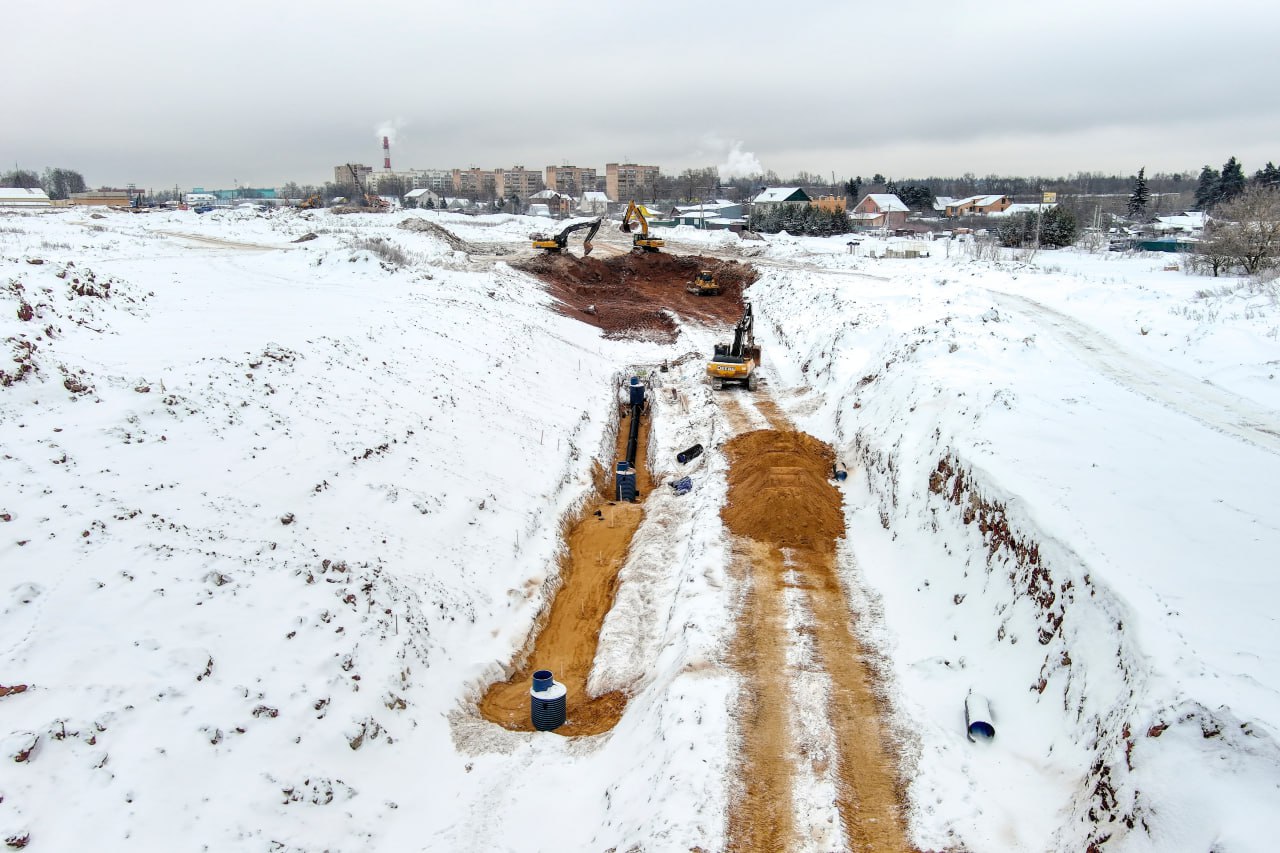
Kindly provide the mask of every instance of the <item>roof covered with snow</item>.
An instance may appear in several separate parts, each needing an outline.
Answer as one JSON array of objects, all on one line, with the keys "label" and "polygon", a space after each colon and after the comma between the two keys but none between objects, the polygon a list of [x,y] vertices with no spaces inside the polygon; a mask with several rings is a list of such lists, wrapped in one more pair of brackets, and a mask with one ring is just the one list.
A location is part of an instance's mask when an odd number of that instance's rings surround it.
[{"label": "roof covered with snow", "polygon": [[876,194],[868,194],[863,201],[870,199],[880,212],[909,212],[908,206],[904,204],[896,194],[891,194],[880,193]]},{"label": "roof covered with snow", "polygon": [[35,188],[22,188],[0,187],[0,204],[30,206],[47,206],[51,203],[50,199],[43,189]]},{"label": "roof covered with snow", "polygon": [[978,207],[985,207],[997,204],[1007,196],[1001,194],[988,194],[984,195],[974,195],[959,199],[952,199],[949,206],[956,207],[968,205]]},{"label": "roof covered with snow", "polygon": [[806,202],[811,200],[801,187],[781,187],[777,188],[767,188],[752,200],[757,204],[781,203],[790,201],[799,202]]}]

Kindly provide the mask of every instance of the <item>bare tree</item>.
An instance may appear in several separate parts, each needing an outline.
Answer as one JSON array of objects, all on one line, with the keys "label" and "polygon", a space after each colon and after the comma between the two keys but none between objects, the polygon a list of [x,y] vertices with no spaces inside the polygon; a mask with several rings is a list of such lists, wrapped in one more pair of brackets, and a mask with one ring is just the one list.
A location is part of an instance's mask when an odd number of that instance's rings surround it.
[{"label": "bare tree", "polygon": [[1246,189],[1231,200],[1220,204],[1214,211],[1214,222],[1198,249],[1198,254],[1204,257],[1202,263],[1217,276],[1222,269],[1238,266],[1247,274],[1253,275],[1275,266],[1280,256],[1280,191],[1266,186],[1253,186]]}]

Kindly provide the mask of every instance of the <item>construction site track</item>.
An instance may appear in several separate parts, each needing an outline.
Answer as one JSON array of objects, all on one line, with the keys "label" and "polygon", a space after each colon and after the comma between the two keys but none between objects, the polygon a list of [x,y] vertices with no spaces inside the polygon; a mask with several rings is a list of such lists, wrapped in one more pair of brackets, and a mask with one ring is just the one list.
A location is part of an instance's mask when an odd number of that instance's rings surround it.
[{"label": "construction site track", "polygon": [[[738,429],[750,423],[747,405],[763,414],[772,428],[740,432],[723,447],[730,461],[728,498],[721,517],[734,537],[732,574],[746,589],[729,659],[743,681],[735,714],[739,752],[728,824],[728,849],[736,851],[823,849],[830,843],[821,826],[802,824],[796,814],[814,814],[816,804],[796,802],[798,777],[832,782],[843,847],[850,850],[911,851],[904,814],[905,795],[889,727],[882,722],[884,710],[878,676],[854,629],[857,621],[837,570],[836,543],[844,534],[842,497],[829,480],[834,455],[828,446],[795,428],[765,394],[751,395],[746,406],[729,390],[720,397],[729,424]],[[819,709],[829,731],[820,736],[803,730],[791,708],[816,701],[825,705]],[[812,694],[797,691],[798,669],[826,687]],[[801,653],[793,624],[798,621],[807,636]]]}]

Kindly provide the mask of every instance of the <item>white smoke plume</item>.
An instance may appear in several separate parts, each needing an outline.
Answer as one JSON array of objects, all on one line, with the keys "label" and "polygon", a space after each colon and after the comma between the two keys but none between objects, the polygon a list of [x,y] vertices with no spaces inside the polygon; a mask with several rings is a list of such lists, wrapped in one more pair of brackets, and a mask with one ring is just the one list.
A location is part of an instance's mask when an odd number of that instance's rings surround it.
[{"label": "white smoke plume", "polygon": [[743,151],[743,141],[734,141],[731,145],[725,162],[718,166],[718,172],[721,179],[727,179],[747,177],[763,174],[764,170],[759,160],[753,152]]},{"label": "white smoke plume", "polygon": [[404,127],[405,121],[401,118],[397,118],[387,120],[379,124],[375,129],[375,135],[380,144],[383,137],[387,137],[390,144],[396,144],[399,131]]}]

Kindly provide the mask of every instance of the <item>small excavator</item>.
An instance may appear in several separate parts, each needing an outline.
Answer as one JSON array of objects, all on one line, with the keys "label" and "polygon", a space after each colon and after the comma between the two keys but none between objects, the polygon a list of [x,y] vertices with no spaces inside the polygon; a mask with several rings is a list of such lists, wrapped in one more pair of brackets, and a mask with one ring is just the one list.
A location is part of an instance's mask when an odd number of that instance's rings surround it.
[{"label": "small excavator", "polygon": [[638,222],[641,229],[639,233],[633,235],[633,251],[652,252],[658,252],[665,243],[661,238],[650,237],[647,219],[633,199],[624,214],[620,229],[624,233],[631,233],[633,229],[633,221]]},{"label": "small excavator", "polygon": [[592,220],[585,220],[568,225],[558,235],[550,236],[535,234],[532,238],[532,248],[541,249],[550,254],[558,254],[563,251],[567,250],[569,235],[574,232],[583,228],[589,228],[583,242],[583,257],[588,256],[592,250],[592,240],[600,228],[603,217],[598,217]]},{"label": "small excavator", "polygon": [[298,209],[306,210],[322,208],[324,203],[318,194],[312,194],[300,202],[297,206]]},{"label": "small excavator", "polygon": [[714,355],[706,369],[714,390],[721,390],[726,384],[733,383],[745,385],[748,390],[755,391],[757,387],[757,374],[761,356],[760,347],[755,344],[753,333],[753,317],[750,303],[744,301],[744,313],[735,327],[733,344],[715,344]]},{"label": "small excavator", "polygon": [[686,287],[686,291],[692,294],[703,296],[718,295],[720,291],[719,283],[710,270],[701,270],[692,282]]}]

